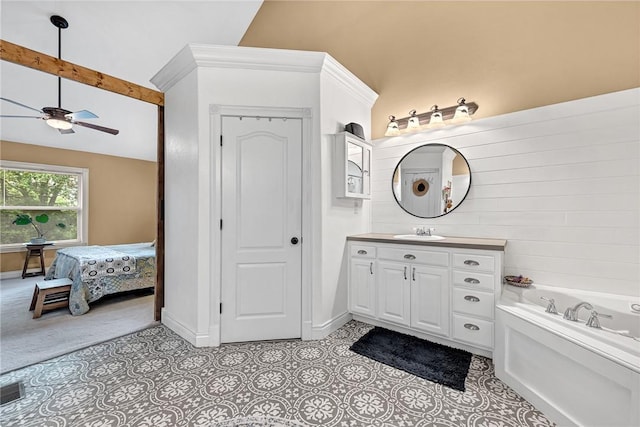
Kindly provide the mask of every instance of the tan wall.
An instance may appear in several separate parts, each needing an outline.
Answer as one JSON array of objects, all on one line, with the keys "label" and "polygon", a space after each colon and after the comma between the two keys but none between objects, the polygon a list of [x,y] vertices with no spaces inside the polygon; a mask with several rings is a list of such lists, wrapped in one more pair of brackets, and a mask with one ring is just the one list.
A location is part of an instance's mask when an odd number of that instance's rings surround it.
[{"label": "tan wall", "polygon": [[640,2],[538,2],[528,2],[338,1],[266,1],[262,6],[239,45],[246,46],[323,51],[328,52],[380,95],[372,111],[372,138],[382,137],[390,114],[404,118],[412,108],[425,113],[434,103],[442,107],[453,105],[461,96],[480,105],[475,117],[487,117],[640,86]]},{"label": "tan wall", "polygon": [[[85,168],[89,168],[89,244],[118,244],[151,241],[156,237],[156,163],[147,161],[76,151],[3,141],[0,141],[0,158],[7,160]],[[24,252],[0,254],[0,272],[22,270],[24,260]],[[55,255],[55,251],[46,251],[45,258],[48,266]]]}]

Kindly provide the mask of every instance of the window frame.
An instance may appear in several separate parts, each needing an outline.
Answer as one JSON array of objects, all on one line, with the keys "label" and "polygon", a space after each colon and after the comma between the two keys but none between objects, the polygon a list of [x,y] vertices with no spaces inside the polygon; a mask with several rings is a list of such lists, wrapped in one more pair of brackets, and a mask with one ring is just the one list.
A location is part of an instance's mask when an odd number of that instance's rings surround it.
[{"label": "window frame", "polygon": [[[0,159],[0,168],[17,170],[29,172],[57,173],[66,174],[74,174],[79,176],[78,185],[78,205],[77,209],[78,213],[77,239],[73,240],[57,241],[53,241],[54,245],[44,248],[56,250],[62,247],[79,246],[88,244],[88,212],[89,190],[89,169],[56,165],[52,165],[4,160]],[[25,243],[15,243],[13,244],[0,244],[0,253],[17,252],[22,251],[25,247]],[[29,209],[34,210],[34,206],[24,207],[19,207],[19,209]],[[6,210],[6,207],[0,205],[0,210]],[[50,210],[61,210],[59,208]],[[16,209],[12,207],[8,209]]]}]

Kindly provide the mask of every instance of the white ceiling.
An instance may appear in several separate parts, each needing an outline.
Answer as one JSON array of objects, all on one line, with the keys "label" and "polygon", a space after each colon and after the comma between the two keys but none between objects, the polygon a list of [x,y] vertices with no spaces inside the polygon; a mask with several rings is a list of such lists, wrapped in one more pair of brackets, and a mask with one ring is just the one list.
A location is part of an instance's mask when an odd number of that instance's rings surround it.
[{"label": "white ceiling", "polygon": [[[0,35],[2,39],[53,56],[58,54],[58,29],[49,22],[50,15],[60,15],[69,21],[69,28],[62,30],[62,59],[154,89],[149,79],[188,43],[203,43],[223,45],[237,45],[260,7],[263,0],[191,1],[2,1],[0,5]],[[63,79],[62,84],[62,108],[73,111],[86,109],[98,115],[98,119],[86,120],[99,125],[119,129],[120,133],[116,136],[77,126],[74,134],[62,135],[38,119],[0,119],[0,136],[3,140],[149,160],[156,160],[157,109],[154,105]],[[49,106],[57,106],[57,77],[0,60],[0,93],[2,97],[11,99],[38,109]],[[0,100],[0,113],[6,115],[31,115],[36,113]]]}]

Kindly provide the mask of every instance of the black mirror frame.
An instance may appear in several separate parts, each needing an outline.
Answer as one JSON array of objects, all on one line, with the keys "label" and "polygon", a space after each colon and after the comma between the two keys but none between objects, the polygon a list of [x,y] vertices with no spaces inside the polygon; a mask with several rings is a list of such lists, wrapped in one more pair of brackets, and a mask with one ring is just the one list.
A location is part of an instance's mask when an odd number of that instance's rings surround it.
[{"label": "black mirror frame", "polygon": [[[466,198],[470,190],[472,182],[472,175],[469,163],[465,156],[457,149],[446,144],[438,143],[427,143],[414,148],[405,154],[397,163],[392,174],[391,181],[391,188],[394,199],[399,207],[401,207],[404,211],[413,216],[418,218],[429,219],[437,218],[448,214],[454,211]],[[420,148],[427,146],[437,146],[443,146],[449,148],[457,153],[465,162],[469,171],[469,184],[465,193],[460,202],[453,207],[448,211],[436,216],[420,216],[413,213],[404,208],[398,200],[394,190],[393,179],[399,166],[406,157]]]}]

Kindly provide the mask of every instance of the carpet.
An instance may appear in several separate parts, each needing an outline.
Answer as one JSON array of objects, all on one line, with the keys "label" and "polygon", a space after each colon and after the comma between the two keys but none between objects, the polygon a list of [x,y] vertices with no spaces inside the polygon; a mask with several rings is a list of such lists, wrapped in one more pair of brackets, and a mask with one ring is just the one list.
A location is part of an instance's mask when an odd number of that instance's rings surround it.
[{"label": "carpet", "polygon": [[459,391],[465,392],[465,380],[468,373],[472,355],[468,352],[396,332],[379,327],[375,327],[353,344],[349,349],[356,353],[382,363],[415,375],[424,379],[444,385]]},{"label": "carpet", "polygon": [[68,309],[61,308],[43,313],[42,317],[33,320],[33,312],[29,310],[35,283],[44,280],[42,276],[30,278],[3,279],[0,283],[0,372],[4,373],[36,363],[140,330],[155,324],[154,317],[154,296],[145,290],[130,294],[121,294],[111,295],[92,304],[89,312],[80,316],[72,316]]}]

